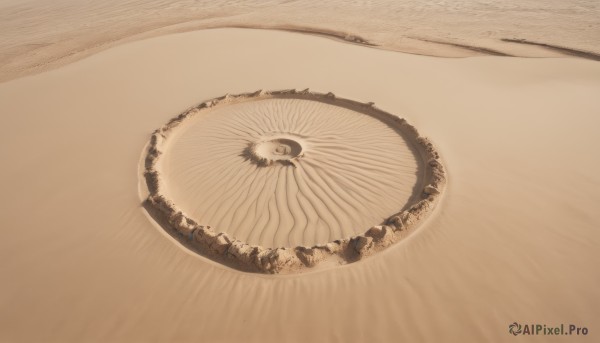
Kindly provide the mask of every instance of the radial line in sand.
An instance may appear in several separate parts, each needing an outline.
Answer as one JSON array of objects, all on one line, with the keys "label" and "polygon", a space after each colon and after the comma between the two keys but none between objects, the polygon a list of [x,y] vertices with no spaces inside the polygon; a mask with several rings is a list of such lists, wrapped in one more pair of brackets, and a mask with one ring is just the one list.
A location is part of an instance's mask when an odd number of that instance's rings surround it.
[{"label": "radial line in sand", "polygon": [[439,155],[431,143],[404,120],[377,108],[371,103],[361,103],[327,94],[292,90],[229,95],[204,102],[184,112],[153,133],[144,164],[146,183],[148,187],[147,208],[166,231],[197,253],[241,270],[267,273],[298,272],[318,265],[320,261],[331,259],[343,265],[370,255],[403,238],[432,210],[445,186],[446,176]]}]

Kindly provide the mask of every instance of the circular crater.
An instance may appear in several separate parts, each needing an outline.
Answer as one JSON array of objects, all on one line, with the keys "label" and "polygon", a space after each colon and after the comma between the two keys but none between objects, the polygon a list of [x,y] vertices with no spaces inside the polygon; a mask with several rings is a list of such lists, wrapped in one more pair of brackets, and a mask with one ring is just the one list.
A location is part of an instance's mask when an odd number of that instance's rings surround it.
[{"label": "circular crater", "polygon": [[361,103],[327,94],[287,90],[229,95],[204,102],[174,118],[154,133],[146,156],[144,168],[148,194],[146,208],[164,229],[191,249],[205,256],[240,269],[271,273],[300,270],[314,266],[325,258],[344,264],[365,257],[404,237],[433,207],[445,183],[445,173],[438,154],[430,142],[419,135],[416,129],[404,120],[377,108],[371,103]]}]

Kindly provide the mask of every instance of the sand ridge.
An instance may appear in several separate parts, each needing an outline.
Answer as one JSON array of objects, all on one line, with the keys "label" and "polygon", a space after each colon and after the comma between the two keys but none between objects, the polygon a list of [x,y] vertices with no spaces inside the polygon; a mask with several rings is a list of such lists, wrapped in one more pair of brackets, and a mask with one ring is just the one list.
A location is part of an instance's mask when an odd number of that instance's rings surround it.
[{"label": "sand ridge", "polygon": [[[154,132],[151,138],[144,163],[144,175],[149,193],[144,205],[150,214],[174,237],[195,252],[240,270],[267,273],[281,273],[298,272],[315,266],[324,260],[332,260],[340,264],[354,262],[381,250],[405,237],[434,207],[446,183],[446,174],[439,155],[430,141],[419,134],[417,130],[403,119],[379,109],[372,103],[363,103],[337,97],[332,93],[322,93],[292,90],[262,91],[234,95],[230,94],[203,102],[179,115]],[[275,247],[265,247],[236,238],[216,227],[201,223],[184,211],[170,198],[163,172],[163,156],[177,128],[185,125],[191,119],[210,109],[251,101],[258,101],[266,99],[283,99],[306,100],[347,108],[376,118],[399,131],[413,144],[424,163],[422,186],[415,199],[411,199],[405,210],[394,213],[379,225],[372,226],[362,233],[311,246]],[[276,136],[266,141],[250,144],[243,154],[245,158],[256,164],[258,168],[276,164],[293,168],[302,161],[305,144],[300,137],[288,134]]]},{"label": "sand ridge", "polygon": [[[283,30],[327,37],[354,44],[421,55],[452,57],[495,55],[534,57],[547,57],[574,56],[597,59],[598,8],[592,0],[579,0],[567,3],[563,1],[508,1],[502,2],[458,1],[449,7],[445,2],[408,0],[387,2],[383,5],[376,2],[355,3],[351,5],[341,2],[312,3],[281,1],[268,2],[260,1],[180,1],[175,4],[156,0],[132,0],[82,4],[75,0],[63,0],[50,2],[6,0],[0,6],[0,82],[56,68],[120,44],[170,33],[230,27]],[[524,40],[542,44],[522,44],[510,40]],[[544,34],[549,27],[554,27],[552,36]],[[377,20],[364,20],[365,12]],[[535,16],[537,12],[544,13],[543,20]]]}]

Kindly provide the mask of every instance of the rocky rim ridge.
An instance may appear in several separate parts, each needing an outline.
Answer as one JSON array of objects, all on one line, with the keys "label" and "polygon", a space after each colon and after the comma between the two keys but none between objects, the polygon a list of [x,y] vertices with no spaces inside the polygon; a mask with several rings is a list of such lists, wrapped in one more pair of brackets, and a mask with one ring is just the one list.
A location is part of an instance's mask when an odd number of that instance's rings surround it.
[{"label": "rocky rim ridge", "polygon": [[[419,135],[418,130],[403,119],[375,107],[372,102],[364,103],[336,97],[333,93],[319,93],[306,90],[299,91],[292,89],[275,91],[259,91],[234,95],[229,94],[209,100],[189,109],[172,119],[152,134],[144,162],[144,175],[149,194],[144,204],[149,213],[170,234],[191,250],[211,259],[242,271],[266,273],[270,274],[299,272],[316,266],[323,260],[334,259],[340,264],[350,263],[366,257],[406,237],[409,232],[431,212],[438,201],[446,185],[446,173],[439,155],[432,143],[426,138]],[[298,99],[311,100],[348,108],[381,120],[401,133],[415,148],[424,162],[424,186],[419,198],[408,209],[392,215],[381,225],[371,227],[363,234],[310,247],[300,246],[295,247],[267,248],[248,244],[219,231],[208,225],[201,225],[187,215],[162,193],[165,187],[161,177],[160,166],[161,156],[170,133],[186,119],[212,107],[250,100],[268,99],[269,98]]]}]

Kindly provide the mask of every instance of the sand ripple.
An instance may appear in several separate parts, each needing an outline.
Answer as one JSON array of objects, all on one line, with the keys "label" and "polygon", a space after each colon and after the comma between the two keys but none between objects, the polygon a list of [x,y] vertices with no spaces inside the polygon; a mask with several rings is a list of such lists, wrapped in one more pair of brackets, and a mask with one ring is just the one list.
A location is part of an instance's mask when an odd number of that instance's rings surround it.
[{"label": "sand ripple", "polygon": [[235,261],[265,271],[295,270],[315,264],[328,256],[337,256],[343,262],[352,261],[397,240],[431,208],[444,180],[443,170],[436,153],[428,141],[419,137],[415,129],[403,121],[372,106],[338,98],[333,95],[291,91],[263,92],[224,97],[204,103],[177,117],[154,134],[146,164],[146,175],[150,192],[149,204],[161,215],[168,231],[177,232],[194,245],[206,246],[198,250],[215,255],[233,257]]}]

